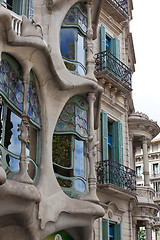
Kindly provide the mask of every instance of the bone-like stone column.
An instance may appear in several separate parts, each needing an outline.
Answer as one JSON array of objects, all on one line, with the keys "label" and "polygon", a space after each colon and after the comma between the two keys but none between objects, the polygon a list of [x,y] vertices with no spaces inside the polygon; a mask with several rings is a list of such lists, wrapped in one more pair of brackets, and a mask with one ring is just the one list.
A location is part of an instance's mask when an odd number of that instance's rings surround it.
[{"label": "bone-like stone column", "polygon": [[92,80],[97,81],[94,75],[95,63],[93,51],[93,37],[92,20],[92,9],[93,5],[92,0],[88,0],[86,5],[87,11],[87,17],[88,21],[87,28],[87,34],[86,32],[87,38],[87,62],[86,60],[87,64],[87,77],[91,78]]},{"label": "bone-like stone column", "polygon": [[24,89],[23,102],[23,108],[22,119],[21,124],[18,125],[18,131],[21,131],[21,133],[18,137],[21,142],[21,146],[20,161],[19,166],[20,164],[20,169],[19,173],[14,176],[13,179],[20,182],[28,183],[32,184],[33,182],[31,178],[29,176],[27,170],[27,160],[26,147],[28,139],[29,129],[29,121],[30,117],[27,114],[27,100],[28,88],[30,76],[30,71],[28,70],[26,71],[24,71],[23,78]]},{"label": "bone-like stone column", "polygon": [[99,202],[99,200],[96,193],[96,185],[97,181],[95,168],[95,164],[97,156],[97,152],[96,150],[98,142],[96,141],[96,137],[94,127],[94,103],[96,99],[95,94],[93,93],[89,93],[87,99],[89,104],[88,119],[89,117],[88,135],[88,147],[87,152],[89,163],[89,175],[88,179],[89,187],[89,192],[84,198],[84,200],[86,200],[94,202]]},{"label": "bone-like stone column", "polygon": [[149,164],[148,155],[147,144],[147,140],[144,136],[142,139],[143,151],[143,168],[144,180],[144,184],[145,186],[149,186]]}]

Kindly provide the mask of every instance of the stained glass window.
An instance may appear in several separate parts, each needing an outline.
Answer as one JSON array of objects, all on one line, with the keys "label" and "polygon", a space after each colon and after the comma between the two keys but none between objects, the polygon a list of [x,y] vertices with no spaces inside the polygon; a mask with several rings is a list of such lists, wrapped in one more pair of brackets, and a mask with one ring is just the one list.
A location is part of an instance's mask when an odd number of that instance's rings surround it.
[{"label": "stained glass window", "polygon": [[39,124],[40,122],[39,107],[38,103],[38,99],[36,91],[36,87],[34,77],[32,72],[31,71],[30,83],[29,81],[28,96],[27,98],[28,102],[28,109],[27,113],[33,120]]},{"label": "stained glass window", "polygon": [[79,3],[80,4],[76,4],[69,10],[64,19],[60,33],[60,46],[61,52],[66,68],[72,72],[72,73],[77,75],[84,76],[86,73],[86,46],[85,42],[87,27],[87,14],[84,5]]},{"label": "stained glass window", "polygon": [[[78,134],[83,137],[87,137],[88,135],[87,130],[88,132],[87,125],[87,112],[86,103],[82,99],[84,98],[78,97],[79,99],[79,103],[78,100],[75,104],[74,99],[67,103],[60,116],[57,123],[55,131],[58,132],[74,132]],[[85,109],[84,107],[85,104]]]},{"label": "stained glass window", "polygon": [[[8,61],[2,59],[2,62],[0,68],[0,89],[15,106],[22,111],[23,111],[23,105],[24,89],[24,85],[22,79],[22,74],[20,70],[18,75],[17,71],[7,62]],[[39,124],[40,124],[40,119],[38,101],[34,77],[32,71],[31,71],[29,84],[27,102],[28,100],[28,109],[27,113],[31,118],[33,120]]]},{"label": "stained glass window", "polygon": [[27,113],[30,117],[29,126],[29,132],[28,141],[26,145],[27,164],[27,168],[29,176],[33,179],[35,179],[38,167],[37,163],[39,156],[37,156],[37,149],[39,142],[38,140],[39,136],[39,127],[40,119],[38,101],[36,90],[36,84],[34,76],[31,70],[30,76],[30,80],[28,86],[28,94],[24,100],[24,86],[22,72],[21,67],[17,61],[10,55],[6,53],[2,53],[2,59],[0,67],[0,106],[0,150],[2,157],[2,166],[7,174],[8,178],[12,178],[19,170],[19,165],[21,153],[22,143],[19,137],[21,133],[18,128],[21,124],[22,120],[23,106],[23,100],[27,101],[28,106]]},{"label": "stained glass window", "polygon": [[69,100],[62,111],[56,125],[55,132],[53,135],[52,150],[52,155],[53,165],[54,171],[57,177],[57,179],[64,192],[71,197],[75,198],[79,198],[83,193],[84,195],[86,190],[85,169],[85,141],[88,136],[87,129],[88,131],[87,122],[87,117],[88,105],[84,98],[80,96],[75,96]]},{"label": "stained glass window", "polygon": [[5,95],[9,98],[12,103],[22,111],[23,105],[24,86],[22,81],[21,79],[21,75],[18,75],[6,60],[2,60],[0,68],[0,90],[2,90]]},{"label": "stained glass window", "polygon": [[83,13],[82,12],[78,7],[74,7],[70,9],[65,17],[63,24],[66,25],[78,25],[82,30],[82,31],[86,33],[87,27],[87,18],[85,14]]}]

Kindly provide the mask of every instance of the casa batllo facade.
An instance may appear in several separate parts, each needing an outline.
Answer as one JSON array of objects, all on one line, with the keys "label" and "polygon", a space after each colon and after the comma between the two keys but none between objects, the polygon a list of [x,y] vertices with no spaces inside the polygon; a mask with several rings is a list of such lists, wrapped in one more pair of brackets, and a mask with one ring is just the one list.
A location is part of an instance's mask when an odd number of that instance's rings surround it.
[{"label": "casa batllo facade", "polygon": [[[151,233],[155,218],[159,209],[153,201],[154,191],[149,184],[149,168],[147,156],[147,145],[159,132],[159,126],[143,114],[135,113],[132,97],[132,75],[134,71],[135,57],[132,36],[129,27],[129,23],[132,18],[132,0],[91,0],[85,1],[69,0],[5,0],[0,2],[0,50],[1,54],[0,77],[0,114],[1,118],[0,139],[0,153],[1,157],[0,176],[0,239],[27,240],[112,240],[138,240],[138,228],[145,225],[148,240],[152,239]],[[135,161],[135,147],[138,143],[143,145],[144,177],[144,186],[136,186]]]}]

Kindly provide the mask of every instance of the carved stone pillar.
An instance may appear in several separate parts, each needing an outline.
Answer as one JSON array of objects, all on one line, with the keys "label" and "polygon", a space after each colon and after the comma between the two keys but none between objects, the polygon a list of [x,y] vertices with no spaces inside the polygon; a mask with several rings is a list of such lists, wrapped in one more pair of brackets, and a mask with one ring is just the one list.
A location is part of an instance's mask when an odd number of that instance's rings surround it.
[{"label": "carved stone pillar", "polygon": [[95,164],[97,157],[97,150],[96,150],[98,142],[96,141],[96,137],[94,127],[94,103],[96,99],[95,94],[93,93],[89,93],[88,96],[89,109],[88,114],[89,121],[88,132],[88,147],[87,152],[89,163],[89,175],[88,179],[89,187],[89,192],[84,198],[84,200],[86,200],[94,202],[98,202],[100,200],[97,198],[96,191],[96,186],[97,180],[95,168]]},{"label": "carved stone pillar", "polygon": [[142,139],[143,151],[143,166],[144,182],[144,186],[149,186],[149,164],[148,155],[147,144],[147,140],[144,136]]},{"label": "carved stone pillar", "polygon": [[133,135],[129,135],[129,144],[130,158],[130,168],[135,169],[135,165],[133,153]]},{"label": "carved stone pillar", "polygon": [[152,240],[152,227],[151,223],[147,222],[146,225],[146,240]]},{"label": "carved stone pillar", "polygon": [[20,161],[19,166],[20,164],[20,169],[19,173],[14,176],[13,179],[18,181],[21,182],[28,183],[32,184],[33,182],[31,178],[29,176],[27,170],[27,160],[26,147],[28,139],[29,129],[29,121],[30,117],[27,114],[27,101],[28,87],[30,76],[30,71],[26,71],[23,75],[24,92],[23,99],[23,108],[22,119],[21,124],[18,125],[18,131],[21,131],[21,133],[18,137],[21,142],[21,146]]},{"label": "carved stone pillar", "polygon": [[91,78],[92,80],[97,81],[94,75],[95,65],[95,63],[93,51],[93,37],[92,20],[92,14],[91,16],[92,8],[92,0],[88,0],[86,5],[87,11],[87,17],[88,21],[87,28],[87,62],[86,60],[87,64],[87,77]]}]

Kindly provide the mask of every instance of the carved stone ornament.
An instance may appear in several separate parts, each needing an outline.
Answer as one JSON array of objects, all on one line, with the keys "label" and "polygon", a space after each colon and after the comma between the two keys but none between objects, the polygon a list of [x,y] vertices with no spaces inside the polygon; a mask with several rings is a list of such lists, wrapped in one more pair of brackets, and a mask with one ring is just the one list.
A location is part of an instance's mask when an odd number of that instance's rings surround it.
[{"label": "carved stone ornament", "polygon": [[53,8],[54,7],[59,4],[59,3],[63,1],[64,0],[46,0],[46,5],[49,10],[52,10]]},{"label": "carved stone ornament", "polygon": [[109,219],[111,219],[113,215],[114,214],[110,211],[108,211],[108,215]]}]

